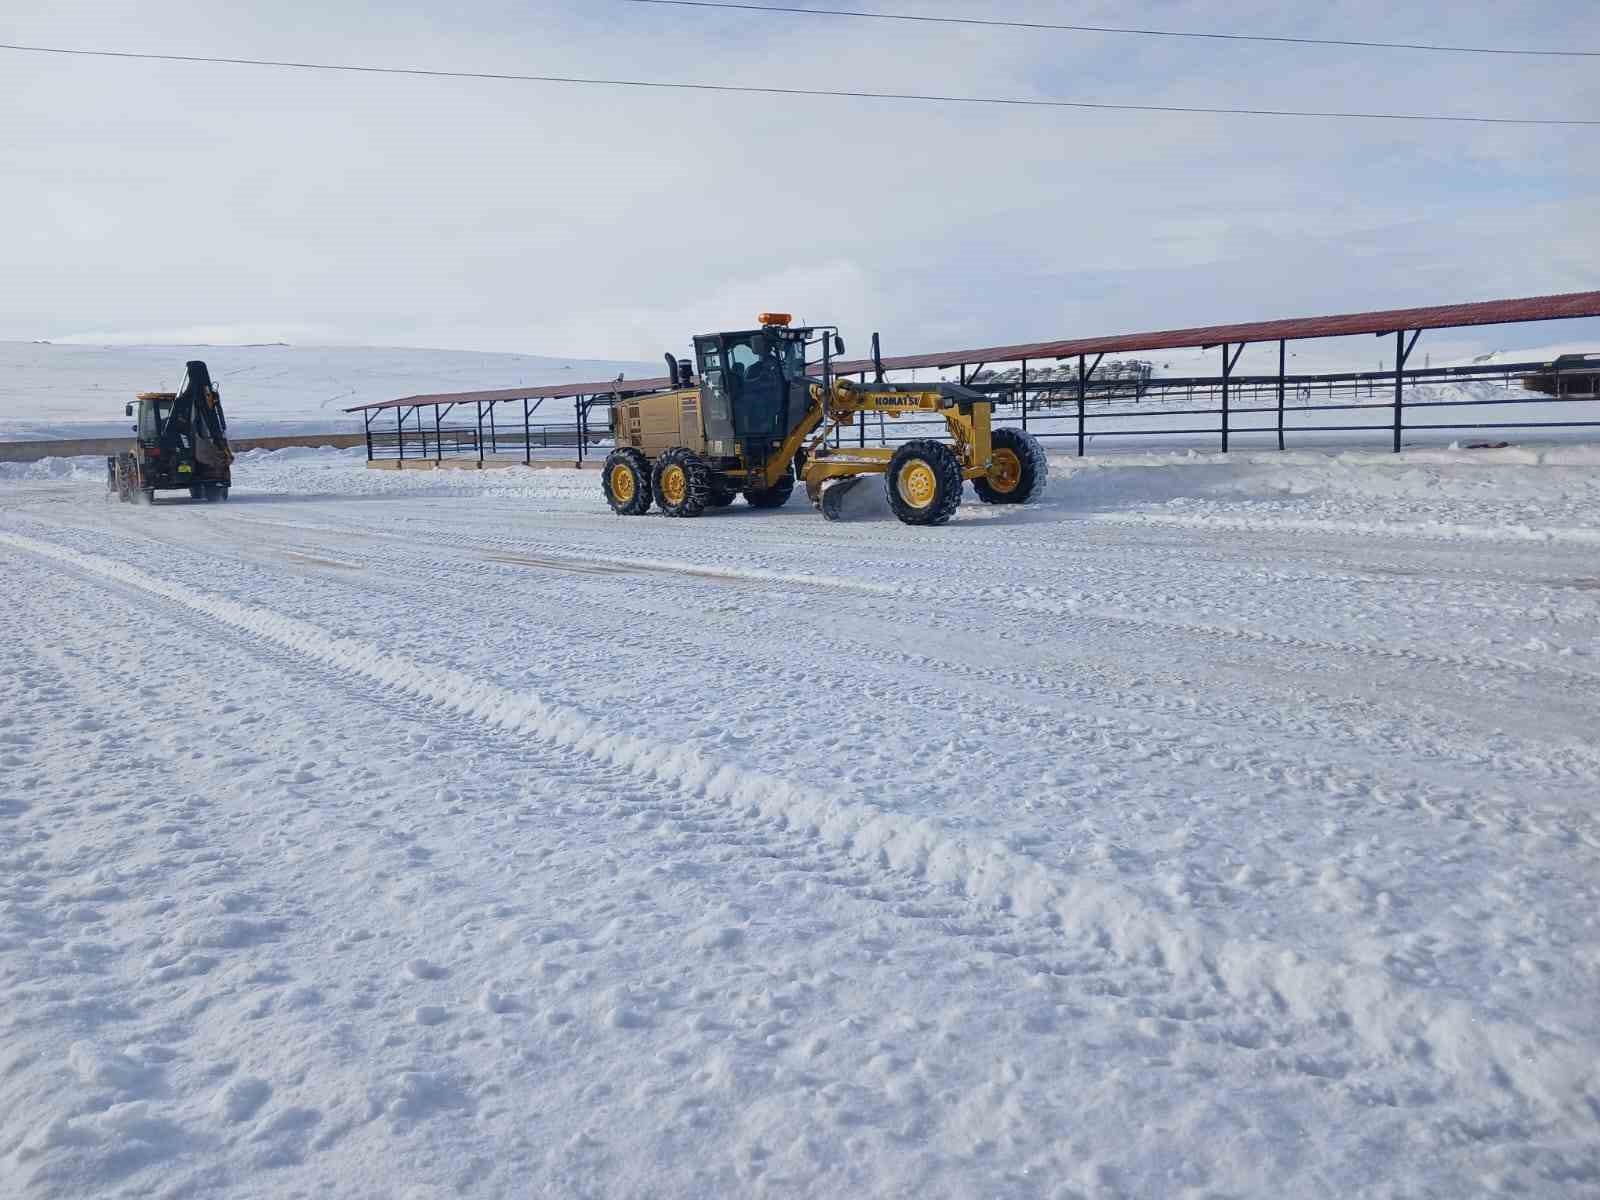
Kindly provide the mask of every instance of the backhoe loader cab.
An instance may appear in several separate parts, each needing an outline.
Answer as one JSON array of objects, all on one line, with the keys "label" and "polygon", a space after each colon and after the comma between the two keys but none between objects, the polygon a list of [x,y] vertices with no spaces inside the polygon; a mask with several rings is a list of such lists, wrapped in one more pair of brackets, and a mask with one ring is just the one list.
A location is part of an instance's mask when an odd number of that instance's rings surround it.
[{"label": "backhoe loader cab", "polygon": [[[696,336],[694,342],[699,382],[694,386],[686,364],[667,354],[671,391],[617,401],[610,414],[614,448],[602,467],[602,487],[609,506],[620,515],[644,515],[655,503],[667,517],[698,517],[707,507],[726,507],[741,493],[753,508],[776,508],[788,502],[799,463],[809,497],[827,518],[840,516],[842,495],[868,474],[883,474],[886,496],[893,513],[906,524],[940,525],[952,518],[967,480],[984,503],[1025,503],[1042,491],[1048,466],[1037,440],[1021,430],[992,429],[990,396],[954,383],[906,384],[884,382],[860,383],[832,376],[830,352],[843,355],[843,344],[831,327],[791,327],[788,314],[760,315],[760,328]],[[843,431],[869,412],[888,417],[944,418],[950,441],[917,438],[894,448],[844,445]],[[822,345],[821,376],[808,374],[808,347]]]}]

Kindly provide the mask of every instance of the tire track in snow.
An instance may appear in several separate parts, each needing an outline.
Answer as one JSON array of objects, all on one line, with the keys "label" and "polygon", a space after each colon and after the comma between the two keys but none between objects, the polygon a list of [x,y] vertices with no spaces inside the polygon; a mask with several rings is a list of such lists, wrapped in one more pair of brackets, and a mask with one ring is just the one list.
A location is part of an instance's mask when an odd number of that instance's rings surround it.
[{"label": "tire track in snow", "polygon": [[[1024,613],[1071,617],[1075,622],[1190,635],[1210,639],[1233,640],[1314,652],[1374,657],[1404,663],[1422,662],[1449,668],[1507,672],[1530,677],[1556,676],[1600,689],[1600,674],[1554,664],[1528,664],[1512,659],[1477,655],[1441,653],[1422,648],[1306,637],[1270,631],[1111,612],[1091,600],[1030,586],[1020,595],[1016,589],[989,587],[970,592],[971,599],[984,605]],[[645,555],[627,557],[597,552],[574,553],[567,543],[531,541],[520,535],[460,534],[429,539],[431,544],[503,554],[535,555],[553,564],[568,564],[575,570],[598,565],[614,569],[780,586],[854,592],[875,597],[895,597],[935,604],[948,602],[948,591],[908,579],[872,580],[838,575],[746,567]],[[406,535],[368,531],[367,536],[411,542]]]},{"label": "tire track in snow", "polygon": [[1081,514],[1080,519],[1100,524],[1193,529],[1227,529],[1254,532],[1327,534],[1331,536],[1375,536],[1422,540],[1600,546],[1600,530],[1559,526],[1536,529],[1526,525],[1488,526],[1427,521],[1372,521],[1301,518],[1285,515],[1265,517],[1226,514],[1191,515],[1141,512],[1123,513],[1094,512]]},{"label": "tire track in snow", "polygon": [[[986,605],[1024,613],[1071,617],[1075,623],[1161,632],[1310,652],[1373,657],[1405,664],[1421,662],[1449,668],[1503,672],[1534,678],[1552,675],[1600,690],[1600,673],[1549,663],[1532,664],[1502,657],[1442,653],[1420,647],[1306,637],[1233,625],[1220,625],[1109,611],[1100,601],[1030,585],[1022,590],[985,588],[973,593]],[[705,550],[717,544],[748,557],[750,547],[729,536],[706,535],[689,544],[698,556],[695,560],[572,551],[568,543],[530,541],[524,536],[484,534],[481,530],[442,536],[436,529],[427,544],[511,556],[535,554],[549,566],[577,571],[607,569],[783,586],[852,591],[876,597],[899,596],[936,604],[948,600],[945,591],[910,580],[877,581],[822,573],[800,573],[703,561]],[[408,534],[369,528],[247,520],[259,523],[392,542],[416,543]],[[1060,544],[1040,542],[1038,548],[1060,553]],[[820,548],[814,539],[796,543],[807,549]]]},{"label": "tire track in snow", "polygon": [[[966,940],[991,961],[976,986],[1003,988],[1024,1011],[1039,1010],[1038,976],[1054,976],[1063,996],[1111,1014],[1134,1046],[1171,1041],[1190,1062],[1196,1054],[1219,1059],[1226,1079],[1245,1092],[1264,1071],[1298,1078],[1286,1097],[1283,1079],[1275,1084],[1281,1103],[1304,1104],[1306,1097],[1339,1099],[1337,1107],[1395,1104],[1394,1096],[1428,1095],[1430,1107],[1438,1104],[1439,1078],[1427,1063],[1352,1062],[1337,1028],[1263,1024],[1258,1014],[1230,1006],[1220,1011],[1207,999],[1177,991],[1166,972],[1151,964],[1123,964],[1113,972],[1102,968],[1113,957],[1093,947],[1069,954],[1049,931],[1023,932],[1003,913],[973,916],[972,908],[947,899],[929,902],[914,880],[817,858],[826,847],[796,832],[759,827],[742,848],[788,871],[811,872],[823,882],[893,912],[896,917]],[[398,714],[416,706],[397,703],[394,693],[369,680],[334,671],[283,646],[252,636],[222,642],[229,662],[241,657],[284,670],[283,679],[308,678],[333,685],[364,704],[376,702]],[[727,810],[711,821],[691,797],[681,796],[681,826],[711,845],[727,845],[752,826]],[[629,777],[621,768],[606,768],[569,747],[551,765],[544,755],[550,744],[541,742],[529,769],[554,771],[578,784],[601,772],[614,782]],[[429,725],[495,753],[503,749],[473,718],[428,713]],[[70,576],[137,603],[140,589],[73,570]],[[658,802],[642,797],[621,804],[619,822],[631,814],[656,815]],[[448,1071],[432,1054],[410,1069],[425,1079]],[[1485,1124],[1495,1119],[1489,1112],[1469,1114],[1453,1101],[1447,1109],[1465,1123]],[[1157,1062],[1137,1073],[1149,1087],[1171,1067]],[[860,1014],[844,1010],[834,1015],[851,1028],[870,1028]],[[1009,1107],[1019,1101],[989,1091],[984,1103]],[[345,1119],[332,1109],[323,1123],[342,1130]],[[795,1068],[814,1077],[816,1065],[801,1059]],[[1437,1108],[1419,1110],[1417,1117],[1438,1122]],[[874,939],[891,932],[881,922],[873,921]],[[350,972],[350,951],[341,951],[341,967]],[[431,1155],[451,1149],[427,1143]],[[1357,1120],[1384,1112],[1370,1107]],[[99,604],[83,606],[82,611],[105,611]],[[55,1155],[79,1153],[57,1147]]]},{"label": "tire track in snow", "polygon": [[[1240,771],[1269,780],[1293,779],[1297,785],[1319,787],[1344,797],[1366,795],[1393,812],[1393,798],[1415,792],[1424,811],[1537,838],[1550,833],[1543,815],[1531,816],[1518,804],[1458,785],[1450,791],[1400,770],[1387,779],[1368,769],[1314,762],[1289,754],[1268,752],[1264,763],[1234,758],[1225,773]],[[1199,719],[1230,735],[1241,725],[1264,725],[1260,714],[1190,698],[1181,707],[1122,688],[1112,679],[1097,685],[1084,682],[1085,664],[1076,665],[1066,685],[1036,673],[953,663],[926,653],[898,652],[868,639],[848,643],[851,655],[882,663],[891,668],[948,666],[990,681],[1009,695],[1020,685],[1030,692],[1076,702],[1086,701],[1112,709],[1133,709],[1190,723]],[[1563,748],[1558,764],[1547,757],[1485,757],[1476,745],[1454,745],[1429,738],[1407,745],[1403,750],[1462,769],[1475,763],[1545,781],[1561,772],[1588,784],[1600,777],[1600,762],[1572,762],[1575,749]],[[1150,740],[1151,730],[1101,717],[1090,736],[1073,724],[1061,725],[1057,735],[1106,749],[1108,735]],[[620,559],[599,567],[569,555],[536,559],[495,555],[495,561],[563,566],[582,572],[629,573]],[[1160,752],[1188,767],[1194,753],[1214,755],[1220,747],[1202,738],[1191,738],[1179,746],[1160,736]],[[1325,723],[1313,736],[1334,738],[1352,746],[1370,747],[1370,734],[1345,727],[1337,718],[1323,713]],[[449,568],[419,563],[429,591],[460,585]],[[746,665],[727,656],[724,647],[697,645],[695,658],[721,664],[720,670],[742,670]],[[410,565],[387,590],[410,595],[418,590],[405,580],[419,567]],[[614,605],[655,620],[659,611],[629,605],[624,595]],[[1008,700],[1016,710],[1058,721],[1057,715]],[[693,571],[690,578],[728,579],[728,572]],[[1578,835],[1591,845],[1600,845],[1595,829],[1584,826]],[[1282,726],[1265,721],[1270,732],[1283,736]],[[762,587],[774,586],[764,577],[747,581]],[[927,618],[937,626],[941,617],[936,610]]]},{"label": "tire track in snow", "polygon": [[1265,997],[1300,1021],[1316,1023],[1336,1010],[1371,1051],[1388,1057],[1421,1036],[1435,1065],[1467,1080],[1510,1079],[1524,1097],[1569,1119],[1591,1122],[1597,1065],[1575,1062],[1570,1033],[1491,1018],[1462,1002],[1437,999],[1358,963],[1310,961],[1278,944],[1231,938],[1161,909],[1130,888],[1055,873],[1001,845],[973,846],[932,822],[833,797],[708,759],[694,751],[615,731],[581,711],[558,711],[536,696],[519,694],[455,670],[425,668],[357,639],[337,637],[306,621],[151,576],[136,567],[1,530],[0,543],[165,599],[335,672],[345,672],[485,726],[578,750],[589,758],[689,792],[742,815],[800,831],[864,865],[953,889],[961,896],[1109,952],[1131,964],[1155,967],[1238,1002]]},{"label": "tire track in snow", "polygon": [[[1245,1079],[1266,1068],[1299,1074],[1314,1089],[1339,1079],[1362,1080],[1355,1090],[1370,1097],[1432,1091],[1439,1085],[1435,1066],[1420,1059],[1396,1062],[1392,1053],[1353,1063],[1341,1028],[1306,1007],[1296,1007],[1294,1022],[1264,1028],[1247,995],[1231,996],[1219,1007],[1217,991],[1228,992],[1216,979],[1178,980],[1153,956],[1133,962],[1098,944],[1074,947],[1048,928],[1017,921],[1001,910],[978,910],[911,876],[874,869],[877,864],[856,862],[801,830],[752,821],[727,807],[708,811],[690,795],[640,795],[617,804],[617,818],[663,816],[681,829],[714,845],[733,846],[789,871],[806,873],[865,902],[885,907],[899,919],[934,925],[944,937],[959,938],[994,960],[991,970],[1020,970],[1022,980],[1012,986],[1023,1004],[1030,976],[1052,976],[1067,983],[1070,995],[1095,998],[1095,1006],[1116,1012],[1123,1027],[1149,1035],[1166,1029],[1237,1060]],[[332,671],[317,660],[278,643],[252,637],[248,645],[260,647],[289,677],[306,672],[325,676],[344,693],[403,713],[392,692],[369,679]],[[543,753],[550,743],[540,742],[541,753],[528,765],[531,772],[560,774],[589,783],[597,769],[614,783],[628,772],[596,763],[571,746],[560,750],[553,765]],[[429,717],[450,738],[504,754],[503,746],[472,715]],[[138,592],[113,580],[95,580],[136,596]]]}]

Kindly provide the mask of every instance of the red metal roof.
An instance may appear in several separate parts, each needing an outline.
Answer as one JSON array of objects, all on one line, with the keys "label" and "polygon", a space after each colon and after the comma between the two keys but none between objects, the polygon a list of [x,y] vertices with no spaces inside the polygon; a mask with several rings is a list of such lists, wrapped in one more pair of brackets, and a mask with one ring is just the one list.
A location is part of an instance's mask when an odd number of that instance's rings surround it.
[{"label": "red metal roof", "polygon": [[[885,369],[907,369],[1064,358],[1069,356],[1211,346],[1223,343],[1263,342],[1495,324],[1600,316],[1600,291],[1539,297],[1191,328],[1137,334],[1063,340],[884,358]],[[873,369],[870,359],[854,359],[834,364],[839,373],[852,374]]]},{"label": "red metal roof", "polygon": [[637,380],[578,382],[522,388],[417,395],[350,407],[343,411],[355,412],[402,407],[484,403],[528,399],[567,398],[581,396],[619,394],[623,396],[668,389],[672,385],[668,379],[662,377]]},{"label": "red metal roof", "polygon": [[[888,357],[882,363],[889,370],[1056,359],[1074,356],[1210,346],[1219,344],[1304,339],[1600,316],[1600,290],[1539,297],[1191,328],[1095,338],[1083,338]],[[348,412],[409,406],[600,395],[618,392],[624,395],[669,389],[670,380],[658,379],[574,383],[532,388],[422,395],[352,407]],[[841,375],[872,370],[871,359],[850,359],[832,364]]]}]

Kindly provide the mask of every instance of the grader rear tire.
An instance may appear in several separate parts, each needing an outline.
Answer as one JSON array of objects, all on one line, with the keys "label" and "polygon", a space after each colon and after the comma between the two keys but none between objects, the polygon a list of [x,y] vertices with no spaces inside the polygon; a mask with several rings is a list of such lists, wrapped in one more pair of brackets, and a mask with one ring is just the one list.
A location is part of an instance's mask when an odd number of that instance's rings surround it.
[{"label": "grader rear tire", "polygon": [[664,515],[671,517],[699,517],[707,505],[710,492],[708,469],[698,455],[684,447],[675,447],[666,451],[657,459],[652,476],[652,486],[656,501]]},{"label": "grader rear tire", "polygon": [[644,455],[635,448],[625,447],[613,450],[607,457],[602,468],[602,486],[605,497],[612,510],[620,515],[641,515],[649,510],[652,500],[649,464]]},{"label": "grader rear tire", "polygon": [[991,504],[1023,504],[1035,499],[1042,493],[1048,476],[1048,461],[1042,446],[1034,436],[1018,429],[1002,428],[992,430],[991,440],[993,464],[990,475],[973,479],[974,490],[983,502]]},{"label": "grader rear tire", "polygon": [[744,493],[745,500],[751,507],[759,509],[769,509],[781,507],[787,503],[795,487],[795,477],[791,468],[771,488],[747,489]]},{"label": "grader rear tire", "polygon": [[963,481],[961,463],[948,445],[934,440],[918,439],[903,444],[894,452],[885,475],[885,489],[889,504],[899,520],[910,525],[942,525],[950,520],[960,503]]}]

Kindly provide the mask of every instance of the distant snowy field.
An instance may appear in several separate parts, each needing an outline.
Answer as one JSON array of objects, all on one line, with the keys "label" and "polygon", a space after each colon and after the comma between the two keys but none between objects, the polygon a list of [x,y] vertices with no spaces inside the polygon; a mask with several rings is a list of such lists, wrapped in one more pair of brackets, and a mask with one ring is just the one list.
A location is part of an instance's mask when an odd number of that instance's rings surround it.
[{"label": "distant snowy field", "polygon": [[230,504],[107,502],[95,460],[0,467],[0,1067],[0,1195],[24,1197],[850,1196],[1003,1197],[1577,1196],[1600,1192],[1600,449],[1055,458],[1045,499],[1020,511],[966,503],[947,529],[821,521],[801,500],[765,515],[739,505],[696,521],[612,517],[592,472],[378,473],[337,450],[242,455]]},{"label": "distant snowy field", "polygon": [[620,372],[637,379],[659,373],[649,364],[441,350],[267,346],[95,346],[0,342],[0,439],[117,436],[129,430],[122,409],[140,391],[175,390],[181,381],[186,360],[204,359],[223,393],[232,432],[239,435],[345,430],[359,432],[360,420],[342,411],[354,405],[422,393],[612,379]]}]

